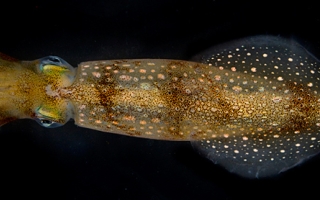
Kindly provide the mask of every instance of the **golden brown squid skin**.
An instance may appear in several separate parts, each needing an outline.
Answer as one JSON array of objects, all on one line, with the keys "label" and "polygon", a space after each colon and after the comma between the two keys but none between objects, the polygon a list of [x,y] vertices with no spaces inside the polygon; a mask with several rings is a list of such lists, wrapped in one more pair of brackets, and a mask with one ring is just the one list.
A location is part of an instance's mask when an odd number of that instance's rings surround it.
[{"label": "golden brown squid skin", "polygon": [[257,36],[242,39],[221,45],[202,53],[197,62],[177,60],[153,59],[116,60],[82,62],[75,70],[59,57],[50,57],[28,62],[20,62],[0,54],[0,123],[3,124],[18,118],[33,118],[47,128],[65,124],[71,117],[80,126],[101,131],[150,139],[184,141],[190,141],[195,149],[214,163],[219,163],[229,171],[248,178],[272,176],[299,164],[308,158],[319,153],[320,145],[320,93],[319,61],[302,47],[296,43],[277,37]]},{"label": "golden brown squid skin", "polygon": [[[84,62],[79,65],[75,81],[68,87],[59,86],[61,80],[49,79],[42,74],[38,74],[34,68],[36,62],[29,63],[2,61],[2,85],[3,91],[1,98],[3,118],[10,115],[9,119],[35,117],[34,110],[43,103],[49,104],[57,109],[64,110],[59,107],[64,102],[72,102],[74,109],[74,120],[77,125],[102,131],[154,139],[167,140],[183,140],[187,141],[209,137],[213,134],[219,137],[230,134],[234,134],[241,129],[247,129],[260,132],[280,127],[284,130],[297,129],[316,123],[319,116],[319,109],[318,94],[301,91],[304,87],[288,83],[284,86],[281,81],[274,82],[271,87],[267,87],[270,81],[263,78],[254,78],[236,71],[228,71],[204,64],[186,61],[155,59],[142,59],[140,60],[117,60]],[[243,80],[248,83],[239,85]]]},{"label": "golden brown squid skin", "polygon": [[[170,140],[184,140],[188,141],[202,138],[213,134],[219,137],[230,134],[236,134],[241,129],[248,129],[259,132],[267,131],[280,127],[285,130],[294,129],[299,129],[310,124],[315,124],[319,116],[319,111],[318,95],[310,92],[304,93],[300,92],[301,86],[288,84],[284,86],[280,81],[273,83],[272,87],[266,87],[270,81],[262,78],[253,78],[240,72],[224,70],[199,63],[175,60],[145,60],[122,60],[85,62],[80,64],[77,73],[77,78],[73,85],[67,88],[68,92],[64,97],[71,100],[75,108],[75,121],[77,125],[98,130],[153,139]],[[238,85],[240,81],[248,81],[245,85]],[[235,79],[233,84],[229,79]],[[277,87],[282,89],[271,89]],[[303,97],[301,101],[297,99]],[[298,108],[297,104],[302,104]]]},{"label": "golden brown squid skin", "polygon": [[[70,80],[72,80],[70,73],[74,73],[73,69],[68,70],[67,72],[62,72],[65,70],[65,66],[55,67],[59,70],[52,70],[52,65],[47,64],[47,59],[41,59],[33,61],[19,61],[4,54],[0,53],[0,125],[2,125],[16,119],[29,118],[39,120],[37,119],[49,118],[46,120],[51,120],[63,124],[69,120],[70,116],[70,111],[69,107],[71,106],[67,99],[64,99],[57,95],[52,93],[51,90],[57,91],[70,84]],[[40,112],[44,114],[52,112],[55,113],[60,113],[54,115],[55,117],[51,119],[50,115],[46,116],[42,116]],[[42,62],[46,66],[46,70],[42,69]],[[55,58],[54,56],[49,59]]]},{"label": "golden brown squid skin", "polygon": [[47,84],[44,78],[40,76],[35,72],[36,70],[31,63],[23,63],[7,56],[3,54],[0,54],[0,110],[0,123],[1,125],[13,120],[23,118],[31,118],[35,116],[33,111],[41,101],[45,101],[47,95],[45,94],[43,89]]}]

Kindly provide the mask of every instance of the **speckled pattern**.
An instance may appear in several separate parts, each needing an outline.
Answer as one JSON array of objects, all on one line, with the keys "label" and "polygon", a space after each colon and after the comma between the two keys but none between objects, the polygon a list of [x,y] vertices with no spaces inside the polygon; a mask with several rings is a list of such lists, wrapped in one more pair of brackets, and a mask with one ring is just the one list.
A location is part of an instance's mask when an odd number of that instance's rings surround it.
[{"label": "speckled pattern", "polygon": [[318,132],[320,126],[319,109],[319,91],[318,60],[294,42],[277,37],[263,36],[257,36],[231,42],[211,49],[194,58],[204,64],[175,60],[119,60],[86,62],[79,65],[78,79],[72,87],[69,97],[75,105],[75,120],[78,125],[89,128],[122,134],[153,139],[172,140],[191,140],[195,149],[214,162],[221,164],[229,170],[242,176],[249,177],[264,177],[273,175],[292,167],[318,152],[320,139]]},{"label": "speckled pattern", "polygon": [[[257,36],[231,42],[211,49],[195,58],[195,59],[225,71],[224,85],[232,91],[236,87],[239,95],[234,95],[231,99],[236,102],[233,106],[233,110],[226,111],[233,114],[236,108],[236,116],[232,123],[225,123],[217,126],[215,132],[202,140],[193,142],[193,146],[202,154],[214,162],[222,165],[230,171],[246,177],[264,177],[277,174],[300,163],[305,159],[319,152],[319,144],[320,140],[319,131],[320,124],[319,113],[319,62],[302,47],[292,41],[277,37],[263,36]],[[233,71],[243,73],[239,77]]]},{"label": "speckled pattern", "polygon": [[[320,125],[319,72],[318,60],[293,41],[271,36],[257,36],[242,39],[212,48],[195,57],[196,62],[177,60],[152,59],[114,60],[84,62],[79,65],[76,76],[74,69],[59,57],[50,57],[30,62],[16,62],[2,56],[1,93],[1,117],[2,123],[18,118],[34,118],[45,127],[63,125],[70,117],[75,119],[75,123],[80,126],[101,131],[158,140],[191,141],[195,149],[210,160],[223,166],[230,171],[248,178],[272,176],[296,165],[319,151],[320,138],[318,133]],[[65,64],[56,66],[56,62]]]}]

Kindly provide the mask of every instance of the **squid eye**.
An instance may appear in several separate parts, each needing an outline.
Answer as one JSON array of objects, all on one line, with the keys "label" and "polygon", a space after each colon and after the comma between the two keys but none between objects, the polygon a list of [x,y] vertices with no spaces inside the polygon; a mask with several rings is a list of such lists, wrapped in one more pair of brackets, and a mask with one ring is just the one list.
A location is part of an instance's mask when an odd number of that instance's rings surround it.
[{"label": "squid eye", "polygon": [[74,68],[64,60],[62,58],[55,56],[46,56],[48,57],[41,58],[40,61],[39,68],[40,66],[40,71],[43,71],[43,69],[46,65],[50,65],[57,66],[70,70],[74,70]]},{"label": "squid eye", "polygon": [[76,69],[66,62],[66,61],[59,57],[55,56],[48,56],[37,60],[37,66],[36,64],[37,69],[36,69],[38,73],[44,74],[45,76],[50,77],[55,80],[60,80],[61,86],[68,86],[72,84],[75,78],[76,74]]},{"label": "squid eye", "polygon": [[62,115],[62,114],[59,110],[54,107],[44,105],[37,108],[35,114],[36,112],[36,116],[35,121],[36,121],[42,126],[48,128],[55,128],[64,125],[65,120],[63,120]]},{"label": "squid eye", "polygon": [[63,124],[55,122],[51,120],[43,118],[36,118],[35,121],[39,122],[37,123],[46,128],[54,128],[62,126]]},{"label": "squid eye", "polygon": [[48,58],[48,62],[50,62],[52,64],[60,65],[64,63],[65,61],[56,56],[48,56],[47,60]]}]

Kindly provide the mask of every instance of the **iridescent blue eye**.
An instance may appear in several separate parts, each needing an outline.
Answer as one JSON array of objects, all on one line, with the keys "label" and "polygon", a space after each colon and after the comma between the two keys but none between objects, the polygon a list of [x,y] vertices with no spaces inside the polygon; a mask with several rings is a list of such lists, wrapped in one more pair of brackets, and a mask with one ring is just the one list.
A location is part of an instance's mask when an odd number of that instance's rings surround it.
[{"label": "iridescent blue eye", "polygon": [[63,124],[55,122],[51,120],[43,118],[35,118],[34,120],[39,124],[44,127],[47,128],[54,128],[62,126]]},{"label": "iridescent blue eye", "polygon": [[73,67],[64,60],[62,58],[55,56],[48,56],[38,60],[39,64],[37,66],[37,71],[47,76],[56,77],[60,77],[62,81],[62,86],[68,86],[73,83],[76,73],[76,68]]},{"label": "iridescent blue eye", "polygon": [[48,128],[53,128],[58,127],[63,125],[64,124],[59,122],[61,122],[61,114],[56,108],[48,106],[41,106],[36,110],[35,114],[36,114],[35,122],[36,121],[42,126]]},{"label": "iridescent blue eye", "polygon": [[50,63],[51,61],[53,65],[53,63],[59,65],[61,65],[64,61],[64,63],[66,62],[62,59],[56,56],[48,56],[47,58]]},{"label": "iridescent blue eye", "polygon": [[53,65],[62,67],[67,69],[72,70],[74,69],[71,65],[61,58],[57,56],[46,56],[48,57],[41,58],[40,61],[39,67],[40,71],[42,71],[44,66],[49,65]]}]

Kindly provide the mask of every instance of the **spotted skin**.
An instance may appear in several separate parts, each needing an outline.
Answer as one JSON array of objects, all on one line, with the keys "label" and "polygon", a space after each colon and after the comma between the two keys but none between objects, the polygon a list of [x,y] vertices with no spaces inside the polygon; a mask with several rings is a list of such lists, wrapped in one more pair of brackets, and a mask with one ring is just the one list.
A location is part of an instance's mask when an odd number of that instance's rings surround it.
[{"label": "spotted skin", "polygon": [[[198,124],[209,119],[201,119],[204,115],[205,110],[215,110],[209,106],[205,106],[197,108],[193,104],[203,104],[204,101],[208,105],[215,97],[211,95],[221,95],[217,92],[210,94],[205,90],[214,89],[219,86],[214,84],[210,77],[206,76],[207,73],[213,73],[211,67],[197,63],[184,61],[162,60],[149,60],[98,61],[81,63],[79,67],[78,75],[79,79],[73,84],[69,97],[73,102],[76,109],[75,122],[80,126],[89,127],[93,129],[154,139],[173,140],[188,140],[198,137],[194,134],[191,136],[190,128],[194,128]],[[199,74],[204,75],[199,77]]]},{"label": "spotted skin", "polygon": [[[14,60],[14,65],[9,74],[0,75],[3,80],[1,94],[6,95],[12,91],[4,89],[13,84],[15,93],[31,102],[31,108],[26,104],[22,104],[17,107],[6,107],[6,111],[15,110],[14,118],[18,118],[20,111],[29,110],[20,117],[41,118],[40,124],[51,128],[51,121],[62,125],[70,118],[74,118],[76,124],[83,127],[108,132],[151,139],[182,141],[190,141],[195,149],[210,160],[243,177],[256,178],[273,176],[294,166],[319,152],[320,137],[318,133],[320,125],[319,72],[319,61],[296,43],[277,37],[259,36],[242,39],[218,46],[204,52],[194,58],[196,62],[176,60],[154,59],[117,60],[83,62],[79,65],[73,82],[73,69],[56,57],[33,62],[27,66]],[[33,88],[34,83],[30,77],[22,84],[14,82],[15,78],[4,79],[15,71],[24,72],[37,78],[38,87],[33,90],[32,97],[23,93],[23,88]],[[0,62],[3,69],[12,62],[8,60]],[[1,121],[7,121],[11,113],[6,112]],[[11,105],[2,97],[1,105]],[[38,63],[43,63],[40,72],[36,70]],[[62,69],[55,63],[64,63]]]},{"label": "spotted skin", "polygon": [[[319,145],[320,139],[319,132],[320,128],[319,109],[319,61],[298,44],[278,37],[262,36],[257,36],[227,43],[209,50],[194,58],[194,59],[211,66],[220,68],[229,73],[229,79],[228,88],[249,85],[249,88],[242,90],[237,97],[237,102],[244,106],[237,111],[238,116],[237,120],[231,123],[218,126],[215,132],[206,136],[201,140],[192,142],[193,147],[210,160],[225,167],[229,171],[245,177],[254,178],[268,177],[279,173],[293,167],[319,152]],[[235,70],[244,74],[240,77],[236,77],[230,72]],[[243,114],[239,116],[241,109]],[[232,78],[234,82],[230,82]]]}]

